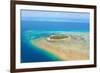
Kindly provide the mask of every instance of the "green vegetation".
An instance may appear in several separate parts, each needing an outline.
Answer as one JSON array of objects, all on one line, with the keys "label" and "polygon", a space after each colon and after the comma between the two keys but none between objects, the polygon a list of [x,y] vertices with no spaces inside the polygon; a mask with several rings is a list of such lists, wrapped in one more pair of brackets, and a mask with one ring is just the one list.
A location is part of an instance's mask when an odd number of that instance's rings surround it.
[{"label": "green vegetation", "polygon": [[62,35],[53,35],[55,36],[50,36],[50,39],[61,39],[68,38],[68,36]]}]

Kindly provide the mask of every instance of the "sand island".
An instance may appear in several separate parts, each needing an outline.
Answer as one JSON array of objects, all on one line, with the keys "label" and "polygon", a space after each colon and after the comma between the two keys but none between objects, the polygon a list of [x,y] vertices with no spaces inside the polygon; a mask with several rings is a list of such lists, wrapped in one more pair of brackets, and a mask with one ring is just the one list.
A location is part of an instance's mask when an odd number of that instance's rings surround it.
[{"label": "sand island", "polygon": [[32,40],[32,44],[36,46],[41,48],[42,49],[55,55],[60,58],[60,59],[65,61],[68,60],[85,60],[89,59],[89,46],[88,45],[90,44],[87,44],[85,39],[83,37],[75,35],[70,35],[64,34],[66,35],[59,34],[55,34],[57,35],[52,35],[44,37],[42,37]]}]

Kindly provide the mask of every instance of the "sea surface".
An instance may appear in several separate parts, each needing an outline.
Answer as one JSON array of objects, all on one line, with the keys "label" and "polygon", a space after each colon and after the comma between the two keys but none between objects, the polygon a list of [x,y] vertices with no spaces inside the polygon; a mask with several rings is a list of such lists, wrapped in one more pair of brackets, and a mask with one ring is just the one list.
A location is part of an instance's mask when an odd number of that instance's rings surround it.
[{"label": "sea surface", "polygon": [[[64,26],[67,24],[63,23],[59,23],[55,22],[57,23],[53,22],[55,23],[51,22],[53,23],[47,22],[39,22],[35,23],[37,22],[27,21],[22,21],[21,30],[21,63],[36,62],[43,62],[56,61],[60,61],[62,60],[58,57],[50,53],[43,50],[36,46],[32,44],[32,40],[37,39],[41,37],[46,37],[50,35],[57,34],[67,34],[82,35],[80,36],[85,35],[90,33],[88,33],[89,31],[89,27],[87,25],[89,24],[86,24],[85,28],[84,26],[79,26],[84,24],[85,26],[85,23],[77,23],[76,22],[77,26],[78,27],[74,26],[75,23],[68,23],[70,22],[66,23],[71,25],[69,26]],[[53,25],[53,24],[58,24],[54,26]],[[47,26],[46,24],[48,24],[48,28]],[[60,26],[61,24],[61,28]],[[52,26],[49,26],[50,25]]]},{"label": "sea surface", "polygon": [[67,34],[78,35],[82,35],[80,36],[86,35],[86,38],[88,34],[89,36],[89,29],[90,31],[89,24],[89,18],[90,16],[88,12],[71,12],[55,11],[51,11],[29,10],[23,10],[22,8],[21,12],[21,16],[20,20],[21,26],[20,24],[21,33],[21,37],[20,35],[21,39],[21,63],[40,62],[58,61],[60,61],[62,60],[58,57],[48,52],[45,52],[47,51],[41,49],[33,44],[32,45],[32,40],[37,39],[42,37],[46,37],[50,35],[57,34]]}]

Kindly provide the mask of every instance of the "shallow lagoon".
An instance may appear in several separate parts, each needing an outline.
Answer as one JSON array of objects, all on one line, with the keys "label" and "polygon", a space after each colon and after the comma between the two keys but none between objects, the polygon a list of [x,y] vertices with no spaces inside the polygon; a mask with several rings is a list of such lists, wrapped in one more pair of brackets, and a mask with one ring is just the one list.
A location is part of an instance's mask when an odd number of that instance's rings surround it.
[{"label": "shallow lagoon", "polygon": [[[85,42],[86,47],[87,45],[87,51],[89,56],[89,51],[88,53],[89,47],[88,48],[89,44],[89,41],[88,43],[89,39],[89,33],[87,32],[72,32],[58,31],[53,32],[55,31],[49,31],[45,32],[47,31],[42,32],[38,31],[27,31],[26,33],[25,31],[22,37],[23,41],[21,43],[22,46],[20,47],[22,48],[21,51],[21,61],[22,63],[29,62],[42,62],[57,61],[61,61],[65,59],[63,59],[56,54],[52,54],[55,52],[50,52],[46,50],[45,49],[47,48],[44,49],[43,47],[36,44],[37,42],[37,40],[41,42],[42,42],[41,46],[42,44],[43,46],[43,41],[41,41],[41,39],[44,40],[41,38],[45,38],[46,41],[47,37],[51,36],[52,35],[56,35],[54,34],[58,35],[56,34],[61,35],[67,35],[65,34],[69,35],[76,36],[83,38]],[[44,43],[44,45],[48,45],[47,44]],[[52,49],[54,49],[54,47],[52,48],[50,47]],[[58,46],[59,48],[59,43]],[[66,43],[65,46],[67,45]],[[34,45],[33,43],[34,41]],[[47,47],[48,48],[50,46]],[[62,47],[61,49],[63,49]],[[66,58],[65,60],[67,60]],[[56,45],[57,47],[57,44]]]}]

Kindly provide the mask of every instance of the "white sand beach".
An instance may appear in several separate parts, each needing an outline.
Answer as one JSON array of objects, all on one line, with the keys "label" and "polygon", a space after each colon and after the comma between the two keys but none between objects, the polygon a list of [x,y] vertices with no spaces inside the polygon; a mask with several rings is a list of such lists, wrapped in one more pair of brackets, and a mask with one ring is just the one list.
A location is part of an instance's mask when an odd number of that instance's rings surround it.
[{"label": "white sand beach", "polygon": [[88,37],[83,38],[83,37],[75,35],[66,35],[65,37],[61,38],[62,37],[57,37],[57,35],[55,36],[43,37],[36,39],[32,40],[32,44],[38,47],[39,47],[44,50],[53,54],[61,59],[66,61],[67,60],[85,60],[89,59],[89,43],[87,43],[87,41]]}]

